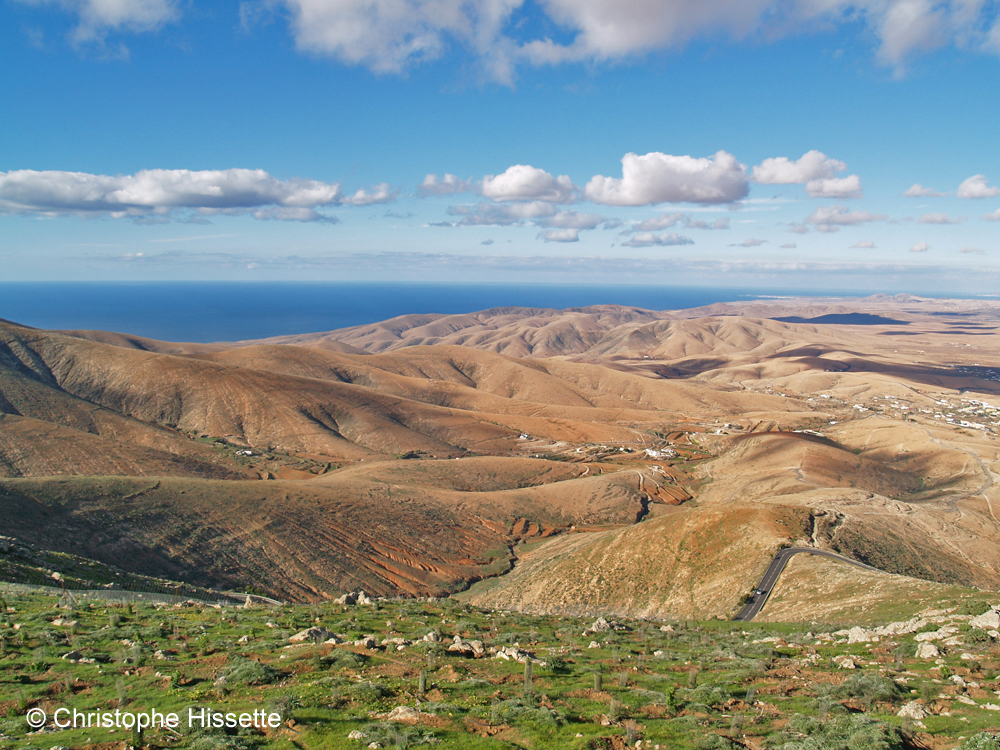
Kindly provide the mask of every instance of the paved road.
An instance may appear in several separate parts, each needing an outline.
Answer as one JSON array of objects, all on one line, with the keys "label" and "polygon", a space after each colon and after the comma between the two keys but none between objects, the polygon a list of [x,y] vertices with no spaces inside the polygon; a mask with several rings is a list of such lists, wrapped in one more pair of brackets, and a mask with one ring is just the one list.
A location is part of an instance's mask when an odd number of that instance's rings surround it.
[{"label": "paved road", "polygon": [[773,590],[777,581],[791,557],[796,554],[803,553],[828,557],[873,571],[882,572],[872,567],[835,553],[810,547],[791,547],[779,550],[774,557],[750,599],[738,615],[734,617],[734,621],[750,621],[761,611]]}]

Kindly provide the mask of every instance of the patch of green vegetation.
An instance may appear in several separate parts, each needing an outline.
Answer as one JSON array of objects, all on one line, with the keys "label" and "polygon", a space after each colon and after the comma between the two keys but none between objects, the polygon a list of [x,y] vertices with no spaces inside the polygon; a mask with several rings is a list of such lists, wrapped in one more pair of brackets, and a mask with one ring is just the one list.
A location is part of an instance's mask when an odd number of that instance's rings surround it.
[{"label": "patch of green vegetation", "polygon": [[[979,692],[973,706],[958,699],[963,690],[950,674],[990,694],[997,689],[998,646],[972,638],[975,629],[961,629],[967,644],[944,655],[944,665],[914,658],[915,633],[866,644],[843,644],[819,636],[840,626],[681,620],[668,622],[619,621],[617,629],[586,633],[594,619],[477,610],[454,600],[381,600],[377,607],[324,604],[246,608],[139,603],[69,602],[51,594],[11,592],[0,603],[0,748],[54,747],[96,748],[98,744],[129,742],[133,747],[255,750],[266,748],[321,750],[434,746],[447,750],[595,750],[643,740],[642,748],[758,748],[770,750],[896,750],[909,746],[915,726],[895,714],[912,700],[927,708],[926,727],[947,748],[965,737],[967,750],[999,750],[985,731],[996,723]],[[50,713],[61,705],[84,711],[185,711],[195,705],[224,712],[273,711],[282,716],[279,729],[149,730],[141,737],[93,728],[29,735],[23,715],[35,706]],[[289,643],[289,636],[314,625],[336,633],[345,644]],[[487,658],[474,659],[446,650],[456,636],[482,641]],[[535,657],[530,673],[523,662],[492,657],[492,652],[514,647]],[[831,659],[849,653],[859,668],[846,674]],[[373,634],[376,647],[353,646],[353,641]],[[411,718],[398,722],[391,712],[405,706]],[[960,659],[964,649],[974,653],[976,659]],[[421,640],[434,631],[441,642]]]}]

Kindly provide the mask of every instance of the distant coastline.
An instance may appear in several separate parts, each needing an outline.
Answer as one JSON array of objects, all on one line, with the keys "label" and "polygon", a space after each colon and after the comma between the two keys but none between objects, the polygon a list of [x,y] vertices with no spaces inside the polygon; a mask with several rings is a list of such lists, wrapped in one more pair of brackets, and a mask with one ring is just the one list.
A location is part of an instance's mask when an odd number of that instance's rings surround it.
[{"label": "distant coastline", "polygon": [[410,313],[456,314],[506,306],[565,308],[604,304],[617,304],[655,310],[683,309],[718,303],[793,296],[866,296],[872,292],[637,285],[476,284],[277,282],[0,282],[0,318],[37,328],[116,331],[162,340],[196,342],[231,341],[324,331],[371,323]]}]

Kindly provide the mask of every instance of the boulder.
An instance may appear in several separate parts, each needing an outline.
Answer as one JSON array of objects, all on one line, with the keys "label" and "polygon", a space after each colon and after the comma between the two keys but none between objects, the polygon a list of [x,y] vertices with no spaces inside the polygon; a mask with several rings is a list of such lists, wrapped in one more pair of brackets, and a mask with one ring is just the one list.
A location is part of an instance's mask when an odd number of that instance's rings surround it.
[{"label": "boulder", "polygon": [[317,643],[321,643],[334,634],[322,627],[311,627],[293,635],[288,638],[290,643],[303,643],[307,641]]},{"label": "boulder", "polygon": [[927,717],[927,714],[922,705],[914,700],[905,705],[897,712],[897,716],[916,720],[921,720]]},{"label": "boulder", "polygon": [[849,656],[845,655],[834,657],[833,661],[839,668],[844,669],[852,670],[856,669],[856,665],[853,659]]},{"label": "boulder", "polygon": [[1000,604],[980,615],[969,620],[969,625],[977,629],[988,630],[1000,630]]},{"label": "boulder", "polygon": [[486,651],[482,642],[478,640],[464,641],[460,636],[456,635],[453,640],[453,643],[448,646],[446,650],[452,653],[457,653],[463,656],[475,658],[480,658],[486,655]]},{"label": "boulder", "polygon": [[915,654],[917,658],[926,659],[930,659],[937,658],[940,654],[939,650],[933,643],[923,642],[918,646]]},{"label": "boulder", "polygon": [[856,626],[849,629],[847,634],[848,644],[864,643],[879,639],[873,632],[858,626]]}]

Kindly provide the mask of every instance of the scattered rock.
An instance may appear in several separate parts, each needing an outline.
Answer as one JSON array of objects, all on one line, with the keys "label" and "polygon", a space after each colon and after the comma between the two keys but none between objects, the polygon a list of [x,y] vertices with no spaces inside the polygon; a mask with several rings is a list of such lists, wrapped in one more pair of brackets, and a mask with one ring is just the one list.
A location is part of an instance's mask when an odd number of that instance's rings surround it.
[{"label": "scattered rock", "polygon": [[1000,605],[997,605],[986,612],[969,620],[969,624],[975,628],[985,630],[1000,630]]},{"label": "scattered rock", "polygon": [[516,647],[508,646],[497,651],[493,658],[508,660],[514,660],[523,663],[530,661],[544,666],[545,662],[537,658],[533,655],[526,651]]},{"label": "scattered rock", "polygon": [[334,634],[324,628],[318,627],[311,627],[293,635],[288,638],[290,643],[302,643],[308,641],[316,643],[320,643],[326,640]]},{"label": "scattered rock", "polygon": [[897,712],[897,716],[916,720],[921,720],[927,717],[927,714],[922,705],[916,701],[911,701],[905,705]]},{"label": "scattered rock", "polygon": [[348,739],[358,741],[365,739],[368,736],[358,730],[352,730],[348,735]]},{"label": "scattered rock", "polygon": [[478,640],[464,641],[460,636],[455,635],[452,644],[448,646],[447,652],[457,653],[463,656],[475,658],[480,658],[486,655],[486,651],[482,642]]},{"label": "scattered rock", "polygon": [[398,706],[386,714],[376,714],[377,718],[389,721],[407,724],[417,724],[427,720],[435,718],[433,714],[425,713],[421,712],[417,709],[407,706]]},{"label": "scattered rock", "polygon": [[849,656],[845,655],[834,657],[833,661],[839,668],[852,670],[857,668],[853,659]]},{"label": "scattered rock", "polygon": [[918,646],[915,654],[917,658],[928,659],[937,658],[940,654],[939,649],[934,644],[925,642]]}]

